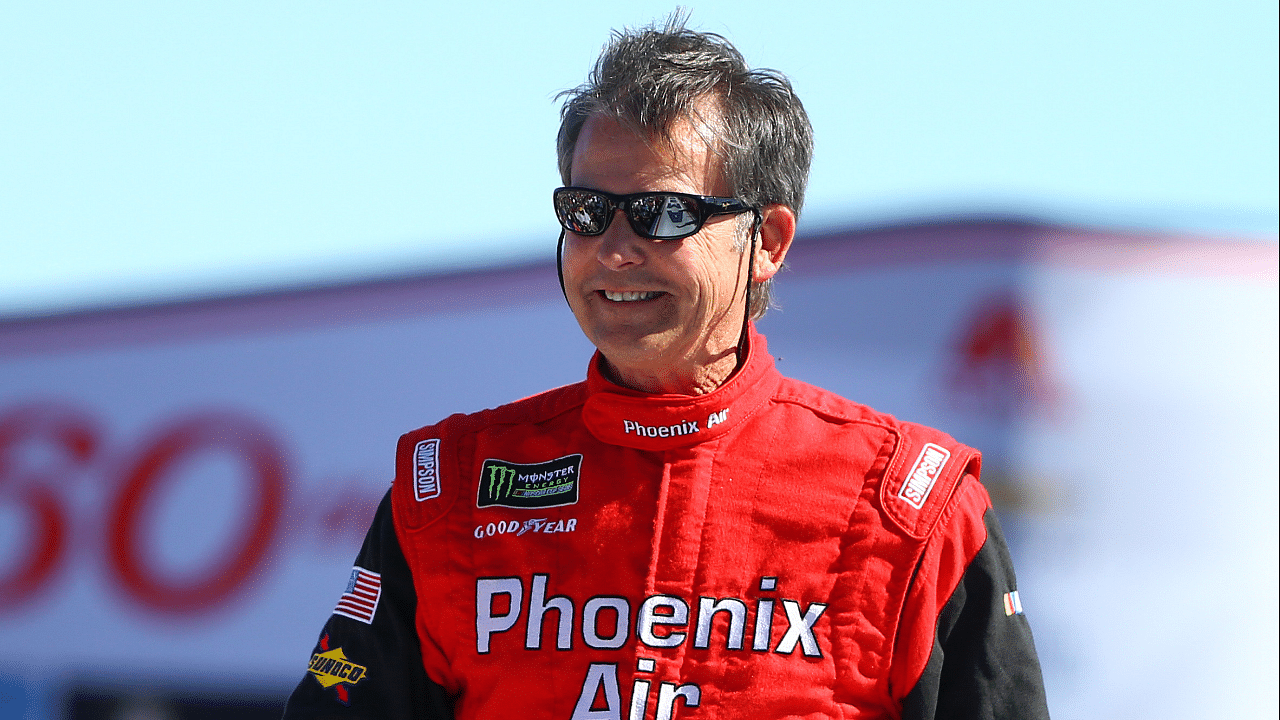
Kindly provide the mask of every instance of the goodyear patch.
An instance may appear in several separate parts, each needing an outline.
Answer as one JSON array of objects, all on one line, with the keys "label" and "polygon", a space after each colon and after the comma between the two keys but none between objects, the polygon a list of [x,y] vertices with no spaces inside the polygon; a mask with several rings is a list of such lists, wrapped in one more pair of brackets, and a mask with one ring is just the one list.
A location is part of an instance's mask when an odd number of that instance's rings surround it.
[{"label": "goodyear patch", "polygon": [[578,483],[582,454],[573,454],[542,463],[530,464],[513,463],[504,460],[488,459],[484,461],[479,480],[477,507],[542,508],[570,505],[578,502]]}]

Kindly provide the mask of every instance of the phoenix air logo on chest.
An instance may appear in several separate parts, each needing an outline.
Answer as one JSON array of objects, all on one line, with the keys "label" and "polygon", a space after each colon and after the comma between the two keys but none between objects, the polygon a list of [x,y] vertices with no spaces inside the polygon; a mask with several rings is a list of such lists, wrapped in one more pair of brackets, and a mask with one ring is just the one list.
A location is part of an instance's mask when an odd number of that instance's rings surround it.
[{"label": "phoenix air logo on chest", "polygon": [[950,452],[944,448],[935,444],[930,443],[925,445],[910,471],[898,495],[915,509],[922,509],[924,504],[950,456]]},{"label": "phoenix air logo on chest", "polygon": [[486,459],[482,465],[477,496],[477,507],[539,508],[556,507],[578,503],[578,479],[583,455],[574,454],[546,462],[533,464],[523,464],[494,459]]}]

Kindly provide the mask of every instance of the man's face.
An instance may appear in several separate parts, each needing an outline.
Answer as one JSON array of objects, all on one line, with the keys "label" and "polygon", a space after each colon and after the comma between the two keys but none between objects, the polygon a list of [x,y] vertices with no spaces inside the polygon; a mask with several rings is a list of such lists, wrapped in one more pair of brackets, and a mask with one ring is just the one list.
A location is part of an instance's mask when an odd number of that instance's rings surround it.
[{"label": "man's face", "polygon": [[[567,233],[563,259],[564,278],[569,304],[585,334],[605,356],[618,381],[641,390],[693,394],[713,390],[736,366],[735,350],[743,322],[747,266],[745,253],[735,250],[736,216],[713,217],[697,234],[681,240],[656,242],[638,237],[618,211],[603,236],[585,237]],[[673,191],[723,197],[729,193],[717,159],[687,121],[674,126],[671,143],[647,142],[613,120],[595,115],[586,122],[578,139],[571,168],[571,184],[618,194],[652,191]]]}]

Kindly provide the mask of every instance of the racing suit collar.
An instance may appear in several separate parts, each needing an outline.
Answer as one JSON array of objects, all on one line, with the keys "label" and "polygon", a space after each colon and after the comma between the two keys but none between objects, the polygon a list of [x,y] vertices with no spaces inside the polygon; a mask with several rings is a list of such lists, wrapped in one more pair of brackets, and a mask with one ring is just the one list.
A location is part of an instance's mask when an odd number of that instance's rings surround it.
[{"label": "racing suit collar", "polygon": [[598,439],[610,444],[647,450],[664,450],[697,444],[721,436],[741,423],[763,404],[776,388],[780,379],[763,335],[759,334],[752,323],[748,326],[747,359],[722,386],[706,395],[652,394],[623,387],[607,379],[601,370],[603,359],[598,350],[590,363],[587,380],[588,397],[583,407],[583,419],[590,432]]}]

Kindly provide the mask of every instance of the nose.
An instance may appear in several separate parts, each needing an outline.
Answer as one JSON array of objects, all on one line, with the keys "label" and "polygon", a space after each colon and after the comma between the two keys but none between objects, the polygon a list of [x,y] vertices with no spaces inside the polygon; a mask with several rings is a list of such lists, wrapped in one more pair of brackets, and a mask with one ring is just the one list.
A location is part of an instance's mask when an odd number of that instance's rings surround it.
[{"label": "nose", "polygon": [[605,232],[598,237],[597,260],[605,267],[616,270],[644,263],[644,251],[649,242],[635,234],[626,218],[621,209],[615,208],[613,218]]}]

